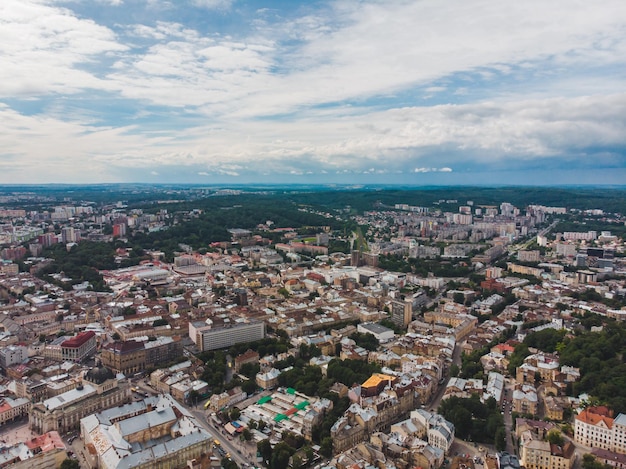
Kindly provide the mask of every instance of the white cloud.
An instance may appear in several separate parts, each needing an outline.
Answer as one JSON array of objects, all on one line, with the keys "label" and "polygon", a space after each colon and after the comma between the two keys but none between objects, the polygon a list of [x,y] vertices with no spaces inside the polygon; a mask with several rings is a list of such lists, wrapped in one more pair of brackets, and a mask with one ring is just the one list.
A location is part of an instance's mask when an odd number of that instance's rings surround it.
[{"label": "white cloud", "polygon": [[[623,76],[626,59],[626,13],[621,0],[606,0],[601,8],[590,2],[560,0],[507,3],[484,0],[370,1],[340,0],[323,5],[306,5],[293,16],[279,17],[284,11],[261,12],[240,31],[203,31],[169,19],[162,9],[182,8],[180,3],[149,1],[151,17],[132,16],[133,24],[104,25],[46,0],[5,0],[0,3],[0,96],[17,100],[49,98],[39,115],[29,116],[5,105],[0,111],[0,166],[28,176],[28,168],[40,168],[42,177],[81,180],[91,166],[104,175],[133,168],[156,168],[173,165],[200,176],[240,176],[252,172],[295,174],[376,174],[407,172],[460,172],[462,159],[481,162],[559,157],[570,154],[583,159],[598,146],[607,153],[626,144],[626,99]],[[93,90],[119,101],[121,109],[131,109],[138,125],[116,124],[101,128],[96,124],[115,120],[82,97]],[[195,6],[222,10],[215,15],[227,15],[235,2],[228,0],[194,0]],[[418,107],[425,93],[452,104]],[[501,83],[497,94],[488,88],[500,82],[493,77],[510,79],[514,90]],[[152,113],[159,115],[158,131],[139,122],[149,122]],[[596,68],[601,79],[590,80],[588,74]],[[99,0],[114,6],[122,0]],[[413,102],[401,93],[415,92]]]},{"label": "white cloud", "polygon": [[[459,158],[459,152],[485,164],[500,160],[515,161],[571,155],[576,159],[589,152],[599,142],[608,147],[623,145],[626,132],[626,94],[604,97],[543,100],[520,100],[513,102],[488,102],[476,104],[396,109],[343,120],[342,115],[332,120],[326,113],[318,119],[298,119],[278,126],[270,121],[233,121],[219,131],[208,132],[205,127],[165,133],[136,134],[134,128],[114,129],[80,125],[57,120],[23,117],[6,108],[0,109],[0,154],[13,154],[24,168],[34,164],[55,174],[79,177],[99,171],[105,174],[114,169],[172,166],[184,167],[205,166],[205,170],[196,170],[194,174],[240,176],[242,172],[301,175],[311,171],[322,173],[331,171],[338,174],[375,173],[411,171],[416,173],[451,172],[453,167],[468,160]],[[430,156],[434,150],[438,155],[435,160]],[[74,142],[71,146],[63,145],[68,141]],[[16,149],[15,141],[23,142]]]},{"label": "white cloud", "polygon": [[3,0],[0,4],[0,97],[23,97],[53,93],[71,93],[90,88],[107,89],[108,85],[94,75],[82,69],[81,65],[89,64],[100,54],[126,51],[127,47],[117,41],[115,34],[107,28],[96,24],[93,20],[79,18],[67,9],[50,6],[44,3],[25,0]]},{"label": "white cloud", "polygon": [[195,6],[203,8],[212,9],[229,9],[235,1],[233,0],[192,0],[191,3]]},{"label": "white cloud", "polygon": [[438,168],[419,167],[421,168],[415,168],[412,172],[419,173],[442,172],[452,172],[452,169],[448,167]]}]

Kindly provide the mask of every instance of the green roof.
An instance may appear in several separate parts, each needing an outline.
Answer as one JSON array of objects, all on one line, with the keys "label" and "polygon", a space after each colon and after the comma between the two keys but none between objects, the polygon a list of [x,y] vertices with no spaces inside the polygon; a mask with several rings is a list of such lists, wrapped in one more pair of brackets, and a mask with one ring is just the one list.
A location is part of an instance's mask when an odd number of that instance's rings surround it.
[{"label": "green roof", "polygon": [[279,422],[283,420],[288,419],[288,418],[285,414],[279,413],[274,417],[274,421]]},{"label": "green roof", "polygon": [[264,396],[266,397],[262,397],[257,403],[258,405],[262,405],[272,400],[272,397],[270,396]]},{"label": "green roof", "polygon": [[286,392],[289,394],[294,395],[296,392],[297,391],[293,388],[287,388]]}]

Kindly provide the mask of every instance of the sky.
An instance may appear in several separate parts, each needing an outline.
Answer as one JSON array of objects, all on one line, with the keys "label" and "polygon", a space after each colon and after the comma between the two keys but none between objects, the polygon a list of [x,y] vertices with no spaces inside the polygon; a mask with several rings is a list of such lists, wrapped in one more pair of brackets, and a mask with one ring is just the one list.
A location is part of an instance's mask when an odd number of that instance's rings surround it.
[{"label": "sky", "polygon": [[575,0],[336,0],[1,0],[0,5],[0,184],[29,183],[97,183],[120,182],[227,184],[266,183],[361,183],[433,185],[460,184],[626,184],[626,3],[622,0],[581,1]]}]

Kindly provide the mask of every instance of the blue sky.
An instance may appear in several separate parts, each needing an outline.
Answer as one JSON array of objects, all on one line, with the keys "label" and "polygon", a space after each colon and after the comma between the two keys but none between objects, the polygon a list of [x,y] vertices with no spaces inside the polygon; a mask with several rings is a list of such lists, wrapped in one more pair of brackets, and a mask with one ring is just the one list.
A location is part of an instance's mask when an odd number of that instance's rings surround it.
[{"label": "blue sky", "polygon": [[623,184],[626,180],[626,8],[623,1],[529,0],[518,2],[495,0],[266,1],[210,0],[1,0],[0,5],[0,183],[190,182],[215,184],[268,183],[531,184]]}]

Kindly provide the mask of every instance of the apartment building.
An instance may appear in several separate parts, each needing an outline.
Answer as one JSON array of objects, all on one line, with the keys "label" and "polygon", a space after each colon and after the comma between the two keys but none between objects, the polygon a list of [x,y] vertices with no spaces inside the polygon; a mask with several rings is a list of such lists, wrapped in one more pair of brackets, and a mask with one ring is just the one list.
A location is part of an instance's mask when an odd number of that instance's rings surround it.
[{"label": "apartment building", "polygon": [[613,419],[613,411],[604,406],[586,408],[575,417],[575,441],[585,446],[602,449],[622,454],[626,454],[626,414],[620,414]]}]

